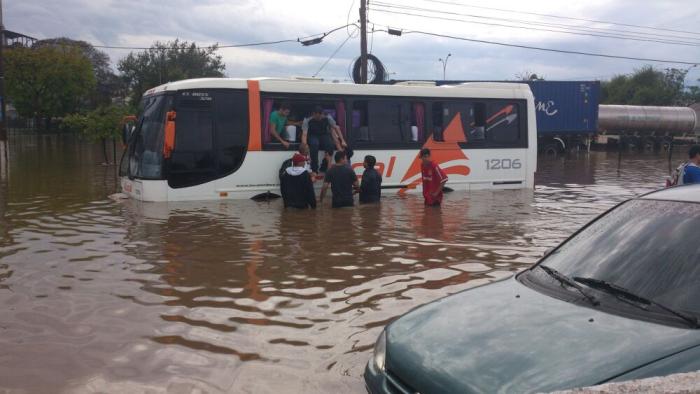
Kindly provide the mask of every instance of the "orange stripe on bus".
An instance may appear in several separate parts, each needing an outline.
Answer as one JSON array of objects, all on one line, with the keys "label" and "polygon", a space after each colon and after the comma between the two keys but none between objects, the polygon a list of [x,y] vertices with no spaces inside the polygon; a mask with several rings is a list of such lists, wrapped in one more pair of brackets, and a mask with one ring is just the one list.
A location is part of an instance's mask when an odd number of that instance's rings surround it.
[{"label": "orange stripe on bus", "polygon": [[260,97],[260,90],[259,81],[251,81],[247,81],[248,87],[249,125],[249,134],[248,151],[258,151],[262,150],[261,114],[260,113],[261,104]]},{"label": "orange stripe on bus", "polygon": [[386,176],[387,178],[391,177],[395,163],[396,159],[396,156],[391,156],[387,172]]},{"label": "orange stripe on bus", "polygon": [[163,155],[166,159],[171,157],[171,154],[175,146],[176,132],[176,111],[168,111],[166,114],[166,121],[165,123],[164,134]]}]

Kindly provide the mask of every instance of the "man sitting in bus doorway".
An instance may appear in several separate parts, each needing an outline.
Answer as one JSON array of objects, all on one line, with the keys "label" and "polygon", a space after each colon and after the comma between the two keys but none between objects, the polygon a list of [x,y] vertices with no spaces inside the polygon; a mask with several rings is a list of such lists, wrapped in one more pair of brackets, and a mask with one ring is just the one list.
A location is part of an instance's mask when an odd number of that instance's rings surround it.
[{"label": "man sitting in bus doorway", "polygon": [[431,151],[427,148],[425,148],[420,151],[420,155],[422,162],[421,170],[422,176],[423,193],[426,206],[440,206],[443,198],[443,188],[448,179],[447,175],[445,173],[436,162],[431,159]]},{"label": "man sitting in bus doorway", "polygon": [[324,181],[319,198],[319,202],[323,202],[327,190],[330,184],[332,192],[332,208],[351,207],[354,205],[353,190],[359,187],[357,177],[354,171],[346,165],[347,161],[346,154],[342,151],[337,151],[334,156],[335,165],[330,168],[325,175]]},{"label": "man sitting in bus doorway", "polygon": [[363,165],[365,169],[362,176],[359,191],[359,200],[360,204],[380,202],[382,177],[375,168],[376,162],[376,158],[371,155],[367,155],[364,159]]},{"label": "man sitting in bus doorway", "polygon": [[290,106],[287,102],[280,103],[279,110],[273,111],[270,115],[270,131],[273,138],[283,145],[285,149],[289,148],[288,136],[285,128],[288,125],[298,125],[300,122],[292,122],[287,119],[290,113]]},{"label": "man sitting in bus doorway", "polygon": [[325,153],[323,165],[319,171],[324,172],[329,162],[334,150],[334,145],[332,133],[340,134],[340,130],[335,121],[330,115],[324,115],[322,107],[316,106],[313,111],[311,117],[305,118],[302,124],[302,132],[301,143],[309,145],[311,157],[311,169],[313,173],[319,173],[318,155],[320,149]]},{"label": "man sitting in bus doorway", "polygon": [[281,190],[285,208],[292,207],[301,209],[312,208],[316,208],[316,198],[310,173],[306,170],[306,157],[296,152],[292,159],[292,166],[287,168],[280,178]]}]

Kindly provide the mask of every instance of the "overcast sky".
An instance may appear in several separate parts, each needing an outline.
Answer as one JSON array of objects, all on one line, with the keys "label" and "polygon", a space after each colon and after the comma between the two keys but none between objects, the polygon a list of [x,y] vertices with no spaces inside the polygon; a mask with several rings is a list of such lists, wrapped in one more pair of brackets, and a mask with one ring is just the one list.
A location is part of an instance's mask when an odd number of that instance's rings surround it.
[{"label": "overcast sky", "polygon": [[[624,23],[700,33],[700,0],[653,1],[619,0],[558,1],[544,0],[517,1],[437,0],[370,0],[369,20],[379,29],[385,25],[400,28],[515,44],[637,57],[700,62],[700,35],[629,27],[490,10],[465,5]],[[38,38],[66,37],[88,41],[97,45],[148,46],[155,40],[183,39],[205,45],[216,43],[224,45],[296,38],[326,31],[358,20],[358,0],[265,0],[5,0],[4,21],[6,28]],[[447,79],[509,79],[526,70],[542,74],[548,79],[565,80],[606,79],[615,74],[628,73],[646,64],[653,64],[662,68],[674,65],[550,53],[410,34],[398,37],[377,31],[370,40],[373,54],[381,59],[394,79],[441,79],[443,70],[439,58],[451,53],[447,68]],[[318,45],[303,48],[298,42],[250,48],[232,48],[219,50],[226,64],[226,74],[231,77],[314,75],[330,55],[347,39],[346,43],[318,76],[328,79],[348,79],[349,66],[359,54],[360,39],[351,27],[329,35]],[[596,28],[644,32],[649,39],[694,42],[699,46],[625,40],[511,28],[388,13],[381,9],[393,11],[495,24],[514,24],[518,21],[572,25],[585,29]],[[107,50],[114,64],[129,52],[124,50]],[[685,82],[695,84],[700,75],[700,67],[695,67]],[[416,8],[410,10],[381,6],[382,3]],[[606,34],[632,34],[610,31]],[[428,10],[450,12],[438,14]]]}]

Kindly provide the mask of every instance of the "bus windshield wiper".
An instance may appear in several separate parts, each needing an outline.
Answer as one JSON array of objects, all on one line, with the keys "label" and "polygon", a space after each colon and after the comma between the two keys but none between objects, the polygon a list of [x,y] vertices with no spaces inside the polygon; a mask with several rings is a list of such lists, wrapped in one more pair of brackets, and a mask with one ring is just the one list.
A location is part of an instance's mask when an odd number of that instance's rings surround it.
[{"label": "bus windshield wiper", "polygon": [[578,283],[569,277],[550,267],[541,264],[536,267],[541,269],[550,276],[558,281],[562,286],[566,286],[571,287],[575,289],[594,306],[596,306],[600,304],[598,300],[594,297],[586,292]]},{"label": "bus windshield wiper", "polygon": [[643,304],[655,306],[686,321],[692,328],[700,328],[700,323],[696,317],[675,310],[655,301],[633,293],[630,291],[618,285],[600,279],[581,277],[574,277],[574,281],[581,283],[593,288],[610,293],[621,299]]}]

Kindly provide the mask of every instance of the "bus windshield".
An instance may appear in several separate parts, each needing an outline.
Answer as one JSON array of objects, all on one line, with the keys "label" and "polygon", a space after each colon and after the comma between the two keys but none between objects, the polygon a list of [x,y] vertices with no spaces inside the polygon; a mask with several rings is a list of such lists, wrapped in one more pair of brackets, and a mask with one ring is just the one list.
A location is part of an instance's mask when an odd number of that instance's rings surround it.
[{"label": "bus windshield", "polygon": [[128,176],[132,178],[151,179],[162,179],[163,157],[162,153],[163,147],[163,138],[166,108],[166,103],[171,101],[168,96],[162,95],[154,96],[144,97],[141,103],[141,114],[138,121],[137,127],[132,136],[129,145]]}]

